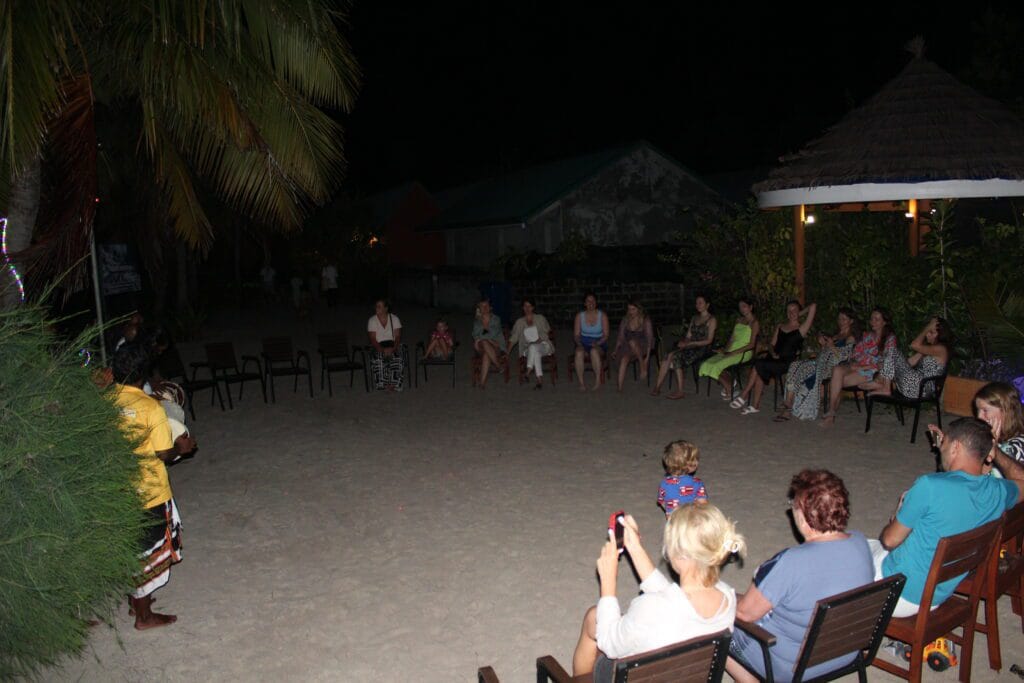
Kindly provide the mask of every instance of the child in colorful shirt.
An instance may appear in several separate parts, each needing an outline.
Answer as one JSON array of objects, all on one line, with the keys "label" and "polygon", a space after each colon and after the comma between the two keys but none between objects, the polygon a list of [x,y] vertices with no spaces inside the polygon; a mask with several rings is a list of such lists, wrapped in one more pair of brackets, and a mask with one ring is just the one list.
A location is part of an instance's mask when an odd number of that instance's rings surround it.
[{"label": "child in colorful shirt", "polygon": [[707,496],[705,486],[701,480],[693,476],[699,465],[700,452],[697,446],[684,440],[678,440],[668,444],[664,450],[663,462],[667,475],[660,484],[657,502],[668,517],[679,506],[695,502],[707,502]]},{"label": "child in colorful shirt", "polygon": [[424,355],[429,358],[445,359],[449,358],[454,347],[454,342],[452,334],[445,320],[440,319],[435,323],[435,328],[431,334],[431,338]]}]

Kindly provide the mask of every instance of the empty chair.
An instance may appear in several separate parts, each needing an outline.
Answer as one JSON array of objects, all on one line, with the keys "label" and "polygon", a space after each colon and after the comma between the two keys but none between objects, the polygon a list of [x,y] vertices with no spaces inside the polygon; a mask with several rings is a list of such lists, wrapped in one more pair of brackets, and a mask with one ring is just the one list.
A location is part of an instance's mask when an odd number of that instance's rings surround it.
[{"label": "empty chair", "polygon": [[318,352],[320,356],[321,372],[321,392],[324,388],[325,380],[330,396],[333,396],[331,377],[332,372],[348,372],[350,376],[350,388],[354,383],[355,370],[361,370],[363,375],[365,390],[370,392],[366,358],[362,348],[350,346],[346,333],[323,333],[318,335]]},{"label": "empty chair", "polygon": [[[1005,513],[1000,542],[1002,552],[993,554],[981,597],[985,602],[985,623],[976,620],[975,630],[986,635],[990,667],[997,671],[1001,669],[1001,653],[997,607],[999,597],[1010,594],[1015,612],[1021,616],[1021,628],[1024,633],[1024,613],[1021,609],[1021,600],[1024,595],[1024,518],[1024,503],[1019,503]],[[956,589],[957,593],[969,596],[974,588],[974,583],[979,577],[980,572],[963,580]]]},{"label": "empty chair", "polygon": [[274,381],[275,376],[294,376],[293,392],[297,391],[298,382],[301,375],[305,375],[308,381],[309,395],[313,398],[313,388],[311,376],[311,365],[308,353],[302,350],[293,350],[291,339],[287,337],[263,338],[261,355],[263,360],[263,368],[267,382],[269,383],[272,402],[276,402],[276,395]]},{"label": "empty chair", "polygon": [[[246,381],[255,380],[259,382],[264,402],[266,402],[266,390],[261,361],[256,357],[246,355],[242,356],[242,366],[239,368],[232,342],[216,342],[205,344],[206,363],[194,363],[193,368],[207,367],[215,380],[223,382],[226,388],[229,408],[233,408],[230,385],[239,384],[239,400],[241,400]],[[248,369],[251,364],[256,366],[255,372]]]},{"label": "empty chair", "polygon": [[162,378],[169,380],[175,380],[185,393],[186,401],[192,418],[196,420],[193,397],[196,392],[211,389],[211,406],[216,396],[219,402],[223,412],[224,402],[220,389],[219,382],[213,378],[197,378],[197,373],[200,368],[208,367],[205,363],[193,364],[191,379],[187,376],[184,367],[179,351],[174,346],[165,350],[159,359],[158,364]]}]

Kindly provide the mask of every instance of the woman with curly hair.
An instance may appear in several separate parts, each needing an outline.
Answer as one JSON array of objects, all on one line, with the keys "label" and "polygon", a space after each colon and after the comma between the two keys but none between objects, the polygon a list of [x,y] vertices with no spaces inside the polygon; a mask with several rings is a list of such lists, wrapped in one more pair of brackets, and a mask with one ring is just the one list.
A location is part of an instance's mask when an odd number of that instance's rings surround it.
[{"label": "woman with curly hair", "polygon": [[[738,597],[736,618],[756,623],[777,637],[776,643],[770,650],[775,680],[790,681],[804,635],[818,600],[873,582],[875,573],[870,548],[862,533],[845,531],[850,513],[849,494],[841,478],[827,470],[803,470],[791,480],[789,496],[793,522],[804,539],[802,544],[783,550],[756,568],[749,591]],[[755,672],[763,678],[765,674],[763,656],[759,643],[738,629],[733,634],[727,671],[737,682],[757,681],[751,672]],[[851,654],[809,668],[804,675],[809,679],[848,664],[855,656]]]}]

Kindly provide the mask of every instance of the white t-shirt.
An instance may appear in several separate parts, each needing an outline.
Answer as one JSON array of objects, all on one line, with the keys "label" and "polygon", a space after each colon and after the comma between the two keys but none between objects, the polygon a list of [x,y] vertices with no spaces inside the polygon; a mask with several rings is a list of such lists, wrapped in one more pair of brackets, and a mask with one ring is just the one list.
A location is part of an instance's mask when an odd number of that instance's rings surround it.
[{"label": "white t-shirt", "polygon": [[336,268],[332,265],[327,265],[322,268],[321,279],[322,277],[322,289],[333,289],[337,288],[337,278],[338,276]]},{"label": "white t-shirt", "polygon": [[596,632],[598,648],[609,658],[614,659],[630,656],[700,636],[714,633],[727,628],[732,629],[736,611],[735,590],[720,580],[715,587],[724,595],[721,606],[715,615],[705,618],[697,613],[678,584],[669,582],[660,570],[656,570],[639,586],[643,593],[632,601],[626,614],[621,614],[618,599],[612,596],[600,598],[597,605]]},{"label": "white t-shirt", "polygon": [[377,342],[388,341],[394,341],[394,330],[400,330],[402,326],[398,317],[390,313],[386,320],[386,324],[382,325],[376,315],[371,316],[368,322],[367,332],[375,332]]}]

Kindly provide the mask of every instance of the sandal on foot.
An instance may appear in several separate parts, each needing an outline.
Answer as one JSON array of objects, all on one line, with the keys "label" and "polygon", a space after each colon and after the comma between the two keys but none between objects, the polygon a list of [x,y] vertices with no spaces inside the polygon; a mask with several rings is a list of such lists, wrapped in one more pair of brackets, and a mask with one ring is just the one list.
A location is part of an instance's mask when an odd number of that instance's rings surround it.
[{"label": "sandal on foot", "polygon": [[773,418],[773,422],[781,423],[791,420],[790,416],[784,413],[777,415]]},{"label": "sandal on foot", "polygon": [[740,412],[741,415],[746,415],[755,414],[760,412],[760,410],[750,405],[745,406]]},{"label": "sandal on foot", "polygon": [[746,404],[746,400],[741,397],[737,397],[730,403],[730,407],[736,409],[743,408]]}]

